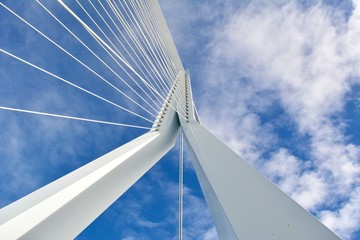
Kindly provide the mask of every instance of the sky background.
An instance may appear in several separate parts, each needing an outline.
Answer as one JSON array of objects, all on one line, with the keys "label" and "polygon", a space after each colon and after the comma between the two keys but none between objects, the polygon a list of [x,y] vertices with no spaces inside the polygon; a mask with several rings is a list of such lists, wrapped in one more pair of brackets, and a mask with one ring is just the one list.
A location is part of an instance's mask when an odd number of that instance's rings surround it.
[{"label": "sky background", "polygon": [[[203,124],[230,147],[343,239],[360,239],[360,44],[360,1],[335,0],[311,1],[267,1],[263,0],[243,1],[162,1],[161,6],[185,68],[189,69],[193,86],[194,100]],[[0,185],[1,189],[0,206],[4,206],[134,138],[146,131],[105,125],[21,114],[0,110]],[[178,147],[172,151],[80,235],[77,239],[177,239],[177,181]],[[0,105],[103,120],[148,125],[144,121],[68,86],[61,82],[0,53]],[[147,115],[62,52],[54,47],[2,7],[0,7],[0,47],[112,100],[124,104],[142,114]],[[218,238],[189,159],[186,156],[185,167],[184,226],[184,239],[196,239],[213,240]],[[0,1],[9,6],[80,58],[107,78],[113,80],[114,76],[91,56],[33,1]],[[48,6],[85,40],[88,35],[54,2],[46,2]],[[105,56],[89,38],[86,43]]]}]

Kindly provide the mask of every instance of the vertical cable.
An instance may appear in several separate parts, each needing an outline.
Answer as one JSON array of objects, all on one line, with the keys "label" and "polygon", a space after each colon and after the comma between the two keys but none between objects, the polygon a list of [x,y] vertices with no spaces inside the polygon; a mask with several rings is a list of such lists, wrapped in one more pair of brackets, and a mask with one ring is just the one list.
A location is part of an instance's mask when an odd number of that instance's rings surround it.
[{"label": "vertical cable", "polygon": [[179,201],[178,199],[179,204],[178,209],[178,226],[179,236],[179,240],[182,240],[182,236],[183,218],[183,133],[181,129],[180,130],[180,144],[179,171]]}]

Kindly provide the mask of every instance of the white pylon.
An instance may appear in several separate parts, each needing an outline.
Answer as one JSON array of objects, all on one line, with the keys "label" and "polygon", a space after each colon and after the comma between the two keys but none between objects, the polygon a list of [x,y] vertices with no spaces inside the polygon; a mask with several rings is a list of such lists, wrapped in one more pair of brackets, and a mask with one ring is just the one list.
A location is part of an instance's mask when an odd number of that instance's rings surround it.
[{"label": "white pylon", "polygon": [[[195,170],[208,205],[212,214],[219,237],[224,240],[241,239],[272,239],[287,240],[292,239],[325,240],[339,239],[335,234],[248,164],[202,126],[192,99],[190,79],[186,73],[180,71],[155,122],[151,131],[38,190],[7,206],[0,210],[0,239],[73,239],[153,166],[160,158],[174,146],[179,126],[182,128]],[[185,101],[185,108],[178,109],[179,116],[175,110],[180,95]]]},{"label": "white pylon", "polygon": [[208,206],[212,214],[219,237],[224,240],[247,239],[266,239],[289,240],[305,239],[310,240],[336,240],[340,239],[313,216],[284,193],[212,134],[201,124],[194,105],[191,90],[190,78],[187,74],[184,92],[186,96],[189,111],[187,112],[188,120],[180,119],[180,124],[184,133],[189,153]]},{"label": "white pylon", "polygon": [[177,104],[172,92],[175,88],[176,80],[166,99],[162,108],[155,121],[152,130],[103,156],[51,183],[5,207],[0,210],[0,239],[32,239],[36,240],[45,239],[73,239],[80,233],[140,178],[165,154],[175,145],[179,124],[177,115],[173,108],[166,106]]}]

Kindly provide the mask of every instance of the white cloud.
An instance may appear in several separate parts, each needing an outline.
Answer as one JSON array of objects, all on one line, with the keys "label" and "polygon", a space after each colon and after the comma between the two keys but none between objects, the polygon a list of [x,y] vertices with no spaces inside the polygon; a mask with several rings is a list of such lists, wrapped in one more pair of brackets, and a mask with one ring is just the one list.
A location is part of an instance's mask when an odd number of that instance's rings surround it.
[{"label": "white cloud", "polygon": [[184,239],[218,239],[217,234],[213,226],[213,222],[204,200],[193,194],[191,190],[187,188],[187,194],[184,195],[184,210],[183,214],[184,220],[184,226],[183,233]]},{"label": "white cloud", "polygon": [[203,240],[218,240],[219,238],[217,233],[215,227],[213,227],[209,229],[205,234]]},{"label": "white cloud", "polygon": [[9,116],[6,123],[1,121],[1,125],[5,126],[2,130],[2,134],[7,135],[8,139],[0,139],[0,149],[2,166],[2,170],[0,173],[1,178],[7,180],[0,183],[1,188],[4,193],[0,201],[0,205],[3,206],[8,204],[23,195],[28,193],[30,188],[34,190],[38,187],[41,180],[39,177],[33,175],[33,167],[37,163],[26,161],[24,148],[26,141],[22,132],[18,124],[18,118]]},{"label": "white cloud", "polygon": [[[282,4],[254,3],[230,16],[222,27],[215,30],[209,47],[209,55],[202,72],[205,86],[202,100],[199,105],[201,118],[205,124],[235,150],[277,182],[281,188],[306,208],[319,216],[331,228],[346,239],[351,238],[351,233],[360,228],[358,210],[350,214],[347,209],[352,208],[359,195],[357,188],[360,184],[360,146],[350,142],[349,137],[345,134],[346,122],[339,114],[343,111],[346,103],[346,95],[350,93],[353,86],[359,83],[360,49],[359,2],[355,2],[350,16],[346,16],[342,9],[325,5],[319,2],[303,8],[293,0]],[[293,125],[291,138],[301,140],[293,141],[293,146],[285,145],[277,130],[280,125],[288,126]],[[272,113],[274,107],[280,108],[279,114],[268,118],[261,116]],[[299,149],[304,153],[298,154]]]},{"label": "white cloud", "polygon": [[349,199],[343,207],[337,211],[323,211],[320,215],[323,222],[330,228],[337,232],[345,239],[351,239],[351,234],[355,229],[359,229],[360,221],[360,189],[358,186],[351,194]]},{"label": "white cloud", "polygon": [[290,154],[287,150],[282,148],[277,152],[272,155],[271,159],[266,162],[264,168],[266,171],[266,175],[272,177],[272,181],[276,182],[278,186],[280,186],[282,190],[289,194],[294,191],[294,188],[298,182],[303,166],[302,162],[294,156]]}]

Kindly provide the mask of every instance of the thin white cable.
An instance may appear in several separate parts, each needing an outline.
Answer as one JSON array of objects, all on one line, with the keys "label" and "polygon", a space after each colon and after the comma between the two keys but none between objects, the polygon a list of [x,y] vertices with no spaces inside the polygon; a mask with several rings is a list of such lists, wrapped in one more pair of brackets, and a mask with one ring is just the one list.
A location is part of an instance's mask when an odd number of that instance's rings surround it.
[{"label": "thin white cable", "polygon": [[[118,31],[127,44],[128,46],[132,51],[132,55],[127,49],[119,38],[115,33],[106,20],[105,20],[100,14],[101,18],[113,35],[114,36],[130,58],[137,68],[142,74],[144,78],[147,76],[151,77],[153,80],[153,76],[149,74],[148,70],[141,60],[136,52],[128,41],[111,16],[108,11],[101,2],[102,1],[98,0],[98,2],[103,10],[106,14],[107,16]],[[148,75],[145,74],[143,70],[139,65],[137,61],[133,58],[133,53],[139,62],[148,73]],[[158,98],[158,97],[146,84],[145,86],[149,91],[153,96],[153,97]],[[162,94],[166,94],[163,91]],[[99,15],[99,11],[97,11],[98,13]]]},{"label": "thin white cable", "polygon": [[17,56],[10,53],[5,50],[0,48],[0,52],[2,52],[7,55],[16,59],[28,65],[45,73],[57,79],[70,85],[71,86],[76,88],[97,98],[110,104],[127,112],[143,119],[151,123],[153,123],[153,121],[134,112],[111,101],[92,92],[73,83],[63,78],[44,69]]},{"label": "thin white cable", "polygon": [[144,19],[149,23],[147,23],[150,29],[150,35],[151,33],[153,39],[155,39],[154,43],[158,46],[155,48],[160,56],[160,59],[162,59],[162,63],[171,79],[175,77],[176,73],[169,67],[168,62],[169,57],[167,53],[164,52],[164,43],[161,38],[157,35],[156,28],[156,20],[153,15],[146,3],[146,1],[144,1],[140,3],[139,2],[140,6],[145,17]]},{"label": "thin white cable", "polygon": [[[142,72],[142,70],[138,65],[133,59],[131,55],[123,45],[112,29],[107,22],[100,13],[98,9],[95,6],[90,0],[88,0],[91,5],[96,12],[108,28],[115,37],[117,40],[122,46],[130,57],[141,72]],[[133,80],[135,84],[139,87],[146,96],[151,99],[151,98],[147,92],[134,80]],[[107,11],[101,3],[99,0],[99,3],[106,14],[110,17]],[[145,85],[153,96],[157,97],[155,93],[146,85]],[[127,63],[130,65],[128,61]]]},{"label": "thin white cable", "polygon": [[[183,110],[184,110],[184,101],[180,100],[183,98],[180,97],[178,92],[176,92],[176,95],[178,95],[180,102],[178,102],[178,103]],[[155,36],[151,34],[151,31],[154,29],[149,29],[148,25],[147,27],[146,25],[152,24],[148,22],[146,24],[146,21],[142,21],[142,22],[146,28],[148,28],[147,30],[150,35]],[[145,12],[142,17],[145,18],[152,18],[150,17],[152,16],[148,16],[146,17],[145,14],[147,14],[148,11],[143,11]],[[144,8],[143,7],[139,7],[138,11],[142,11],[140,10]],[[161,47],[162,43],[161,43],[157,40],[158,44],[159,42]],[[141,3],[137,2],[135,2],[139,4]]]},{"label": "thin white cable", "polygon": [[[142,26],[142,29],[145,31],[142,31],[143,42],[145,43],[145,47],[149,50],[149,54],[153,60],[159,70],[166,79],[168,79],[168,77],[164,71],[163,66],[162,68],[161,62],[158,58],[151,43],[152,42],[151,35],[145,33],[149,32],[148,31],[147,27],[144,23],[138,10],[135,5],[131,2],[129,3],[131,4],[135,14],[136,14],[138,19]],[[171,85],[171,81],[169,81],[170,86]],[[165,78],[161,78],[162,80]]]},{"label": "thin white cable", "polygon": [[[185,107],[183,106],[185,105],[180,103],[179,105],[181,105],[179,107],[184,109]],[[132,14],[129,7],[127,5],[127,8],[131,14]],[[140,29],[140,32],[142,28],[138,25],[138,28],[135,29]],[[135,20],[136,22],[136,19],[137,18],[133,17]],[[118,2],[122,5],[120,1]],[[171,107],[174,109],[174,108],[172,105]],[[177,95],[178,95],[177,91],[176,94]],[[124,2],[125,4],[127,3],[125,2]],[[144,36],[146,37],[145,34]]]},{"label": "thin white cable", "polygon": [[156,14],[157,12],[152,7],[151,3],[147,4],[146,0],[144,3],[149,11],[147,11],[151,16],[150,20],[154,21],[153,22],[154,32],[156,36],[162,44],[160,44],[160,49],[162,53],[166,58],[166,63],[171,71],[175,74],[180,70],[176,70],[173,64],[170,63],[174,60],[171,60],[171,55],[169,51],[169,44],[167,40],[166,42],[166,35],[165,37],[163,33],[160,33],[160,31],[161,19],[162,16],[160,14]]},{"label": "thin white cable", "polygon": [[[130,9],[127,5],[127,9],[129,10],[130,14],[132,14]],[[137,24],[138,28],[135,29],[140,29],[140,31],[142,31],[140,26],[138,25]],[[185,104],[181,104],[179,107],[185,109],[185,108],[186,107],[181,107],[181,105],[185,106],[183,105]],[[134,15],[132,15],[134,20],[136,21],[136,17],[135,19]],[[119,2],[121,5],[123,4],[119,1]],[[174,108],[172,105],[171,107],[174,109]],[[124,2],[125,4],[127,3],[125,2]],[[183,117],[185,119],[182,115],[181,117]],[[176,94],[178,94],[177,92]],[[184,111],[185,113],[185,110]]]},{"label": "thin white cable", "polygon": [[[0,3],[3,7],[19,19],[28,26],[34,30],[54,45],[72,58],[84,67],[90,71],[98,77],[103,81],[134,103],[139,107],[141,108],[149,114],[154,117],[156,117],[157,116],[150,112],[137,102],[130,97],[125,93],[112,84],[107,80],[87,65],[70,53],[50,38],[38,29],[17,14],[12,10],[6,6]],[[47,9],[37,0],[36,0],[40,6],[42,6],[46,11]]]},{"label": "thin white cable", "polygon": [[[103,45],[97,38],[93,36],[95,41],[98,42],[98,43],[109,55],[117,64],[129,77],[135,84],[138,84],[134,78],[130,74],[117,60],[113,55],[111,52],[109,52],[107,48],[103,46]],[[128,87],[141,99],[146,103],[155,111],[158,111],[150,104],[149,104],[147,100],[139,93],[119,75],[114,71],[113,73]],[[161,108],[160,107],[159,103],[155,102],[155,100],[151,98],[149,98],[156,106],[157,108]],[[92,33],[89,34],[92,35]],[[160,93],[159,96],[161,96]],[[161,100],[163,100],[162,98]],[[161,102],[160,100],[159,102]]]},{"label": "thin white cable", "polygon": [[[151,13],[156,12],[147,5],[144,7],[142,7],[138,9],[142,9],[146,8],[148,10],[144,11],[144,13],[149,15],[147,17],[151,23],[148,24],[152,26],[153,36],[157,39],[156,44],[157,42],[160,49],[160,53],[166,61],[164,63],[168,69],[168,71],[172,73],[173,78],[176,76],[177,72],[173,72],[176,70],[172,68],[171,69],[171,64],[169,64],[169,58],[168,53],[163,49],[166,48],[167,48],[157,30],[158,28],[156,21],[159,17],[157,18]],[[182,107],[185,105],[183,97],[180,97],[178,93],[177,94],[181,103]],[[142,1],[144,2],[136,2],[139,4],[143,3],[146,4],[146,1]]]},{"label": "thin white cable", "polygon": [[126,124],[113,122],[98,120],[90,119],[86,118],[74,117],[66,115],[55,114],[37,111],[28,110],[24,109],[14,108],[2,106],[0,106],[1,111],[2,110],[13,111],[17,112],[33,114],[37,115],[41,115],[45,116],[61,118],[66,119],[82,121],[96,123],[111,125],[126,127],[134,128],[145,129],[149,130],[152,128],[147,127],[129,124]]},{"label": "thin white cable", "polygon": [[[76,14],[74,13],[69,9],[68,9],[66,5],[64,6],[63,6],[66,10],[72,14],[84,27],[88,32],[96,37],[95,39],[99,41],[104,45],[105,45],[107,49],[108,49],[113,52],[112,53],[116,55],[116,54],[107,44],[88,27],[87,26],[86,24],[82,22],[82,20],[78,18]],[[63,5],[62,1],[60,0],[58,0],[59,3]],[[177,110],[170,104],[168,105],[170,105],[172,109]],[[181,114],[179,114],[181,117],[185,119]],[[136,74],[138,74],[135,71],[133,72]],[[151,122],[148,118],[147,120]],[[129,67],[133,70],[131,67],[131,66]],[[118,58],[120,57],[118,56],[117,56]],[[41,70],[43,70],[42,68]]]},{"label": "thin white cable", "polygon": [[[138,24],[138,28],[135,29],[140,29],[141,32],[141,28]],[[136,18],[134,17],[133,18],[136,22]],[[122,5],[122,4],[120,1],[119,3]],[[130,10],[128,11],[132,14]],[[127,8],[129,9],[128,5]],[[125,4],[127,3],[125,2],[124,2]],[[174,107],[172,106],[171,106],[172,108]],[[124,22],[123,24],[125,25]],[[131,19],[131,18],[130,17],[130,19]]]},{"label": "thin white cable", "polygon": [[[105,24],[108,27],[115,37],[121,44],[126,51],[127,52],[126,48],[124,47],[118,38],[114,33],[106,21],[103,17],[98,10],[90,0],[88,0],[90,4],[95,11]],[[83,10],[103,34],[104,36],[105,34],[98,24],[96,22],[90,15],[82,5],[76,0],[76,2],[80,5]],[[137,82],[130,74],[128,74],[131,79],[142,91],[147,97],[153,101],[151,97],[148,94]],[[130,64],[125,57],[121,54],[120,54],[123,59],[125,60],[128,65],[130,65]],[[113,58],[124,71],[126,71],[117,61]],[[145,85],[150,91],[153,95],[155,95],[150,89],[147,85]],[[105,47],[104,50],[110,55],[111,55],[106,49]],[[93,35],[92,35],[95,39],[96,40],[97,40],[95,36]],[[101,45],[101,44],[98,40],[97,42]],[[132,56],[129,54],[128,52],[129,56]],[[159,107],[159,105],[156,106]]]},{"label": "thin white cable", "polygon": [[[178,89],[180,89],[180,86],[184,86],[184,83],[179,81],[178,85],[180,85],[175,92],[177,99],[176,97],[176,101],[180,109],[184,112],[186,112],[186,104],[185,95],[180,93]],[[177,79],[180,77],[178,76],[175,78]]]},{"label": "thin white cable", "polygon": [[[154,21],[156,21],[152,18],[154,17],[149,10],[147,6],[144,5],[145,2],[141,1],[143,2],[136,2],[139,6],[138,5],[138,10],[142,19],[143,24],[148,27],[146,27],[150,38],[154,47],[153,47],[157,53],[156,55],[158,55],[161,62],[161,66],[162,64],[168,76],[169,76],[168,79],[174,79],[176,73],[170,68],[168,63],[169,59],[167,54],[164,51],[163,43],[156,33],[156,29],[154,25]],[[184,104],[180,97],[178,98],[180,101],[179,103],[180,107],[184,109]],[[175,94],[178,95],[178,93]]]},{"label": "thin white cable", "polygon": [[[162,40],[163,37],[169,37],[171,38],[170,32],[165,33],[161,33],[160,31],[160,27],[161,27],[168,30],[167,25],[166,27],[166,22],[163,16],[160,8],[157,8],[153,6],[157,2],[153,1],[149,1],[151,5],[147,5],[148,12],[147,10],[147,12],[153,15],[152,19],[154,20],[153,24],[155,31],[156,36],[160,39],[158,40],[163,43],[160,46],[164,52],[164,54],[167,58],[167,64],[176,72],[178,71],[173,64],[169,62],[171,60],[168,58],[169,54],[169,48],[175,48],[175,58],[179,60],[181,60],[180,59],[172,39],[167,40]],[[183,96],[177,92],[177,95],[179,99],[183,104],[181,105],[186,105],[185,102],[184,96]],[[148,1],[144,1],[146,5]],[[158,17],[153,16],[158,14]],[[169,42],[166,44],[164,43]]]},{"label": "thin white cable", "polygon": [[[155,80],[154,75],[149,72],[153,69],[151,67],[146,60],[147,59],[143,56],[145,60],[142,60],[124,35],[122,31],[119,29],[118,24],[116,24],[114,20],[106,9],[103,5],[100,0],[98,0],[99,3],[117,30],[123,38],[138,60],[147,73],[148,74],[145,74],[141,67],[137,64],[137,62],[133,59],[132,54],[128,53],[130,57],[142,73],[144,76],[148,76],[152,79],[153,83]],[[117,10],[113,4],[108,0],[106,0],[107,3],[116,18],[124,28],[126,32],[130,38],[133,42],[134,44],[134,41],[127,25],[128,25],[125,20],[123,24],[119,18]],[[158,87],[158,89],[164,96],[166,95],[166,91]],[[149,82],[154,88],[154,85],[149,81]],[[150,92],[155,96],[156,96],[151,90]],[[142,56],[143,54],[140,50],[140,53]],[[127,51],[126,47],[124,49]],[[135,46],[136,48],[136,43]]]},{"label": "thin white cable", "polygon": [[147,13],[153,17],[148,18],[152,21],[152,23],[154,34],[158,40],[158,41],[163,43],[159,45],[160,49],[160,54],[161,52],[164,56],[166,61],[167,68],[168,66],[169,71],[171,71],[173,75],[177,75],[175,74],[180,70],[176,70],[171,63],[173,62],[171,52],[168,51],[169,47],[169,41],[166,41],[167,37],[168,36],[163,36],[164,34],[159,31],[160,26],[162,22],[161,21],[162,15],[156,13],[146,1],[142,4],[145,5],[147,9]]},{"label": "thin white cable", "polygon": [[[118,65],[123,71],[125,71],[132,81],[147,95],[147,97],[153,101],[157,107],[161,107],[156,103],[155,103],[153,99],[141,88],[137,82],[121,65],[108,50],[107,46],[96,37],[96,35],[91,32],[89,32],[90,34],[98,43],[111,57]],[[76,0],[78,4],[90,19],[97,27],[103,34],[103,35],[107,37],[107,36],[96,22],[91,16],[85,8]],[[137,96],[141,98],[143,101],[147,102],[154,111],[156,111],[156,109],[145,100],[136,90],[126,83],[125,82],[122,78],[120,78],[131,90],[135,92]],[[129,62],[124,57],[119,51],[116,47],[117,52],[119,52],[120,58],[124,60],[126,64],[130,66]],[[102,17],[95,7],[93,6],[91,2],[90,2],[92,6],[101,18],[103,18]],[[114,55],[119,58],[117,54],[116,53],[114,54],[114,51],[111,51]],[[108,38],[107,39],[110,41]]]},{"label": "thin white cable", "polygon": [[[70,33],[76,40],[80,42],[81,46],[82,45],[94,56],[104,65],[116,76],[123,82],[124,82],[123,78],[114,71],[109,65],[105,63],[103,59],[102,59],[92,50],[80,39],[67,27],[48,9],[44,6],[37,0],[36,0],[54,19]],[[119,64],[116,59],[115,61],[118,65]],[[156,110],[154,109],[154,111],[158,111]],[[109,51],[108,54],[110,55]],[[106,48],[105,51],[107,51]],[[147,104],[149,104],[148,102]]]},{"label": "thin white cable", "polygon": [[[135,4],[132,2],[130,2],[132,6],[135,11],[135,13],[138,17],[145,31],[147,31],[148,33],[149,38],[151,38],[152,35],[149,33],[149,26],[148,28],[147,23],[141,18],[144,18],[140,12],[140,10],[136,8]],[[145,41],[150,47],[151,52],[153,48],[147,39],[147,38],[144,34],[145,40]],[[155,60],[158,59],[157,54],[153,52],[154,56],[153,54],[153,59],[155,55]],[[180,102],[179,104],[181,109],[182,107],[184,110],[184,104]],[[176,93],[177,95],[179,94],[177,93]],[[172,79],[174,79],[173,77]],[[179,99],[181,99],[180,97]],[[170,83],[170,80],[169,81]]]},{"label": "thin white cable", "polygon": [[97,23],[83,6],[78,0],[76,0],[76,2],[85,13],[95,25],[97,28],[107,40],[115,50],[124,60],[125,61],[129,64],[123,56],[119,50],[107,35]]},{"label": "thin white cable", "polygon": [[[140,59],[137,54],[134,50],[131,45],[127,40],[127,39],[123,34],[121,30],[120,30],[115,22],[113,22],[119,33],[123,36],[125,40],[138,58],[154,82],[165,96],[168,89],[164,88],[159,88],[155,79],[155,78],[159,80],[159,74],[155,71],[153,66],[151,66],[152,62],[149,62],[148,57],[144,55],[147,53],[145,52],[140,44],[139,46],[139,41],[129,25],[124,19],[126,18],[124,17],[123,17],[121,12],[116,4],[109,0],[106,0],[107,3],[109,7],[110,7],[119,23],[124,26],[124,28],[126,31],[129,37],[135,46],[136,47],[138,47],[139,52],[143,58],[144,60],[145,61],[140,60]],[[135,26],[133,20],[129,15],[125,8],[122,6],[123,8],[123,12],[127,15],[131,23]],[[138,31],[137,27],[135,30]],[[152,74],[150,72],[151,70]]]},{"label": "thin white cable", "polygon": [[130,1],[130,3],[141,24],[143,28],[147,34],[144,34],[144,41],[147,45],[149,50],[150,55],[156,64],[159,69],[165,77],[169,83],[170,85],[173,79],[169,76],[167,74],[162,65],[158,55],[156,52],[156,49],[154,44],[152,44],[153,42],[152,36],[150,32],[149,27],[146,23],[147,23],[142,13],[141,14],[141,9],[138,9],[138,6],[134,3],[139,3],[137,2]]},{"label": "thin white cable", "polygon": [[[150,65],[149,69],[154,73],[155,73],[157,79],[163,79],[163,76],[158,72],[157,68],[154,64],[154,63],[150,58],[149,54],[147,52],[144,48],[145,47],[146,49],[146,45],[142,44],[141,41],[142,35],[142,31],[141,27],[137,24],[136,19],[137,18],[133,17],[136,23],[137,27],[133,28],[139,33],[140,30],[141,34],[139,34],[140,38],[136,37],[136,35],[133,31],[131,27],[129,26],[128,25],[125,19],[126,18],[122,16],[122,12],[121,11],[115,3],[113,3],[113,7],[112,9],[113,11],[116,15],[118,20],[125,28],[125,29],[130,37],[130,38],[138,49],[139,49],[141,54],[144,58],[146,62],[146,63]],[[168,87],[163,88],[165,93],[169,91],[170,85],[166,86]],[[121,6],[122,6],[125,13],[127,13],[126,9],[123,6],[121,2],[119,2]],[[155,85],[159,88],[159,86],[156,81],[154,81]],[[130,20],[133,18],[129,18]]]},{"label": "thin white cable", "polygon": [[157,3],[153,1],[145,1],[144,4],[147,8],[147,12],[151,15],[153,17],[149,19],[153,20],[154,33],[158,39],[159,37],[159,41],[163,43],[161,46],[161,50],[165,55],[167,58],[167,62],[174,73],[176,73],[181,70],[184,70],[182,69],[176,69],[173,64],[170,64],[177,59],[179,59],[179,55],[173,55],[171,50],[174,45],[174,43],[171,37],[171,35],[169,31],[165,32],[164,31],[160,31],[161,27],[167,29],[167,26],[164,26],[164,23],[166,23],[161,11],[155,11],[157,10],[152,5]]},{"label": "thin white cable", "polygon": [[[113,56],[111,55],[113,54],[138,77],[140,78],[143,83],[148,85],[151,87],[147,81],[140,76],[132,67],[132,66],[128,64],[126,60],[118,54],[98,35],[76,14],[64,3],[60,0],[57,0],[59,4],[72,15],[84,28],[104,49],[113,59],[117,62]],[[137,93],[137,91],[132,88],[126,81],[122,81],[144,101],[146,101],[141,95]],[[125,68],[119,64],[119,65],[124,72],[136,83],[136,82],[131,75],[127,72]],[[164,101],[164,98],[158,93],[156,89],[152,88],[152,90],[160,96]],[[155,99],[150,98],[156,106],[160,108],[160,106],[153,100]],[[155,111],[157,110],[151,106]],[[109,53],[110,50],[112,54]]]},{"label": "thin white cable", "polygon": [[181,128],[180,131],[180,137],[179,164],[179,187],[178,198],[179,196],[178,203],[178,234],[179,238],[177,239],[182,240],[183,238],[183,177],[184,173],[183,172],[184,159],[183,152],[184,154],[183,143],[183,133]]},{"label": "thin white cable", "polygon": [[164,36],[167,40],[168,45],[171,52],[171,59],[176,62],[174,62],[174,66],[177,71],[185,70],[184,69],[181,60],[174,42],[171,34],[167,25],[167,23],[163,14],[161,10],[161,8],[158,1],[150,1],[151,5],[153,6],[153,10],[149,11],[151,12],[155,12],[160,16],[156,19],[159,19],[161,23],[157,24],[156,25],[162,28],[162,32],[161,36]]},{"label": "thin white cable", "polygon": [[82,25],[89,33],[97,38],[104,46],[121,60],[133,73],[141,79],[144,83],[145,84],[149,85],[150,88],[164,100],[165,100],[157,90],[151,87],[147,81],[140,76],[132,67],[131,65],[127,64],[128,63],[116,53],[105,41],[100,37],[86,24],[61,0],[57,0],[60,4],[63,7]]}]

